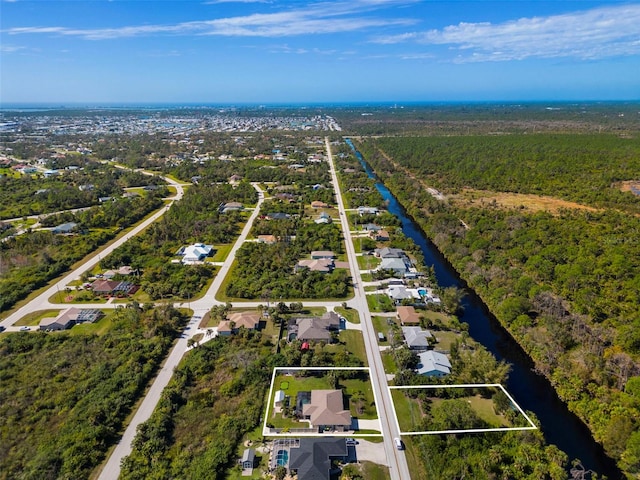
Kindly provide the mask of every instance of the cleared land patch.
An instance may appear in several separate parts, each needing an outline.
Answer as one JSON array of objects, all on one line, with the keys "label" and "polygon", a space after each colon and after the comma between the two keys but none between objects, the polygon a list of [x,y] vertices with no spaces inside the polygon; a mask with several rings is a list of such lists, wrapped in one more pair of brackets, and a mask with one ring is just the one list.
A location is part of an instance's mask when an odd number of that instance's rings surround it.
[{"label": "cleared land patch", "polygon": [[448,196],[449,201],[465,206],[477,205],[485,206],[494,204],[503,208],[524,210],[533,212],[542,211],[557,214],[562,210],[575,210],[598,211],[598,209],[580,204],[552,197],[539,195],[489,191],[472,189],[463,189],[461,193]]}]

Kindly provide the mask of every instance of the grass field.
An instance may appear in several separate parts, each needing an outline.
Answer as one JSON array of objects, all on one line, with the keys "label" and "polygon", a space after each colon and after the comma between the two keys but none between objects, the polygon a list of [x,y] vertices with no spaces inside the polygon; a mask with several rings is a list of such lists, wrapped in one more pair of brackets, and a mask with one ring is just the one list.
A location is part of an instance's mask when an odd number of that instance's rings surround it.
[{"label": "grass field", "polygon": [[344,330],[340,332],[339,337],[340,342],[345,344],[346,347],[349,352],[357,356],[365,364],[363,365],[368,365],[366,352],[363,337],[361,332],[357,330]]},{"label": "grass field", "polygon": [[344,317],[351,323],[356,324],[360,324],[360,318],[359,314],[357,310],[351,308],[335,307],[335,312]]},{"label": "grass field", "polygon": [[595,208],[564,200],[558,198],[538,195],[488,191],[471,189],[464,189],[460,194],[449,196],[448,199],[453,202],[469,206],[472,205],[488,205],[492,204],[509,209],[516,209],[533,212],[542,211],[557,214],[562,210],[577,210],[598,211]]},{"label": "grass field", "polygon": [[[429,431],[429,428],[422,425],[424,416],[418,399],[409,398],[405,395],[406,389],[392,389],[391,393],[401,431],[406,432],[412,432]],[[506,417],[495,413],[494,403],[490,396],[497,391],[495,387],[477,387],[483,389],[484,396],[473,392],[468,388],[462,389],[468,391],[469,395],[457,398],[461,400],[468,402],[475,414],[487,424],[487,428],[500,428],[513,426]],[[427,389],[426,391],[432,406],[452,401],[444,398],[439,398],[436,394],[437,390],[433,389]]]},{"label": "grass field", "polygon": [[367,303],[371,312],[391,312],[395,311],[395,307],[392,302],[390,298],[386,295],[382,294],[374,294],[372,295],[366,295]]},{"label": "grass field", "polygon": [[14,325],[17,326],[35,326],[39,325],[40,321],[45,318],[52,318],[57,317],[61,310],[53,309],[49,309],[47,310],[43,310],[30,313],[26,315],[17,321]]}]

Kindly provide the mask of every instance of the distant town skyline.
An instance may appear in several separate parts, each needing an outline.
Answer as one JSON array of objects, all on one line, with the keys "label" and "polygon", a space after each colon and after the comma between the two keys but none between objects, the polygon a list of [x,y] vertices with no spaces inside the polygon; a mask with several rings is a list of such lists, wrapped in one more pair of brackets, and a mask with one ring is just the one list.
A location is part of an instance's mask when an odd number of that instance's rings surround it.
[{"label": "distant town skyline", "polygon": [[152,103],[287,103],[632,100],[640,100],[640,2],[621,1],[502,1],[332,0],[328,1],[228,0],[177,1],[129,0],[0,0],[0,104],[91,103],[135,104]]}]

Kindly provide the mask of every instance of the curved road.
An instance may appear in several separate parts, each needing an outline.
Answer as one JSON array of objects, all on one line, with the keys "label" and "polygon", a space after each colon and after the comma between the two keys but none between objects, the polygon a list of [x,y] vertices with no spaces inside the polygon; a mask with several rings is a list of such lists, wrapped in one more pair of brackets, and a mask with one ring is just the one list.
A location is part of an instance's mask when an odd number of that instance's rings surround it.
[{"label": "curved road", "polygon": [[[165,178],[166,181],[176,188],[177,192],[175,196],[171,197],[171,202],[111,244],[99,253],[94,255],[72,271],[57,281],[42,293],[14,312],[1,321],[0,325],[6,327],[8,331],[17,331],[19,327],[12,327],[13,324],[26,315],[35,311],[53,308],[67,308],[67,306],[63,306],[49,302],[49,298],[59,291],[63,291],[69,283],[78,278],[86,271],[93,267],[100,259],[100,257],[107,256],[115,249],[122,245],[132,237],[140,233],[164,214],[170,207],[173,202],[178,201],[183,197],[184,193],[183,185],[169,178]],[[110,305],[100,304],[94,308],[109,308]],[[82,305],[86,308],[92,308],[92,307]]]},{"label": "curved road", "polygon": [[201,317],[215,305],[222,303],[214,299],[215,295],[234,261],[236,252],[245,241],[260,210],[261,205],[264,200],[264,194],[256,184],[252,184],[259,193],[258,203],[230,252],[203,298],[189,303],[194,314],[185,332],[179,339],[170,353],[133,418],[127,427],[122,437],[108,459],[102,470],[98,480],[117,480],[120,473],[120,467],[122,459],[130,454],[132,449],[132,443],[139,425],[149,419],[159,401],[162,392],[172,377],[173,372],[188,349],[188,331],[194,329],[199,322]]}]

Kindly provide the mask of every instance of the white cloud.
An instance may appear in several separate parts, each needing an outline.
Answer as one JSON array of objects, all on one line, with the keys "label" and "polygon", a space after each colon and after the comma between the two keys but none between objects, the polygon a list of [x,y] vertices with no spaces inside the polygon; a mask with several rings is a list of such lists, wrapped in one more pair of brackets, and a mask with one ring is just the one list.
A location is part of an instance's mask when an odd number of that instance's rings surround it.
[{"label": "white cloud", "polygon": [[450,45],[452,49],[461,51],[453,60],[457,62],[503,61],[536,57],[541,58],[572,57],[583,59],[596,59],[615,56],[636,55],[640,53],[640,5],[631,4],[605,7],[565,14],[542,17],[523,18],[498,24],[485,23],[463,23],[448,26],[442,29],[423,32],[415,32],[376,38],[375,43],[390,44],[412,41],[423,44],[434,45]]},{"label": "white cloud", "polygon": [[184,22],[171,25],[148,25],[93,29],[78,29],[60,26],[39,26],[10,28],[4,31],[10,35],[29,34],[51,34],[80,37],[91,40],[97,40],[168,34],[179,35],[204,35],[256,37],[279,37],[312,34],[324,34],[346,32],[391,25],[409,25],[417,22],[413,19],[375,17],[363,15],[367,12],[391,5],[412,3],[416,0],[354,0],[314,3],[301,8],[284,10],[273,13],[263,13],[201,21]]},{"label": "white cloud", "polygon": [[5,53],[14,53],[26,49],[26,47],[13,45],[2,44],[1,46],[0,44],[0,52]]}]

